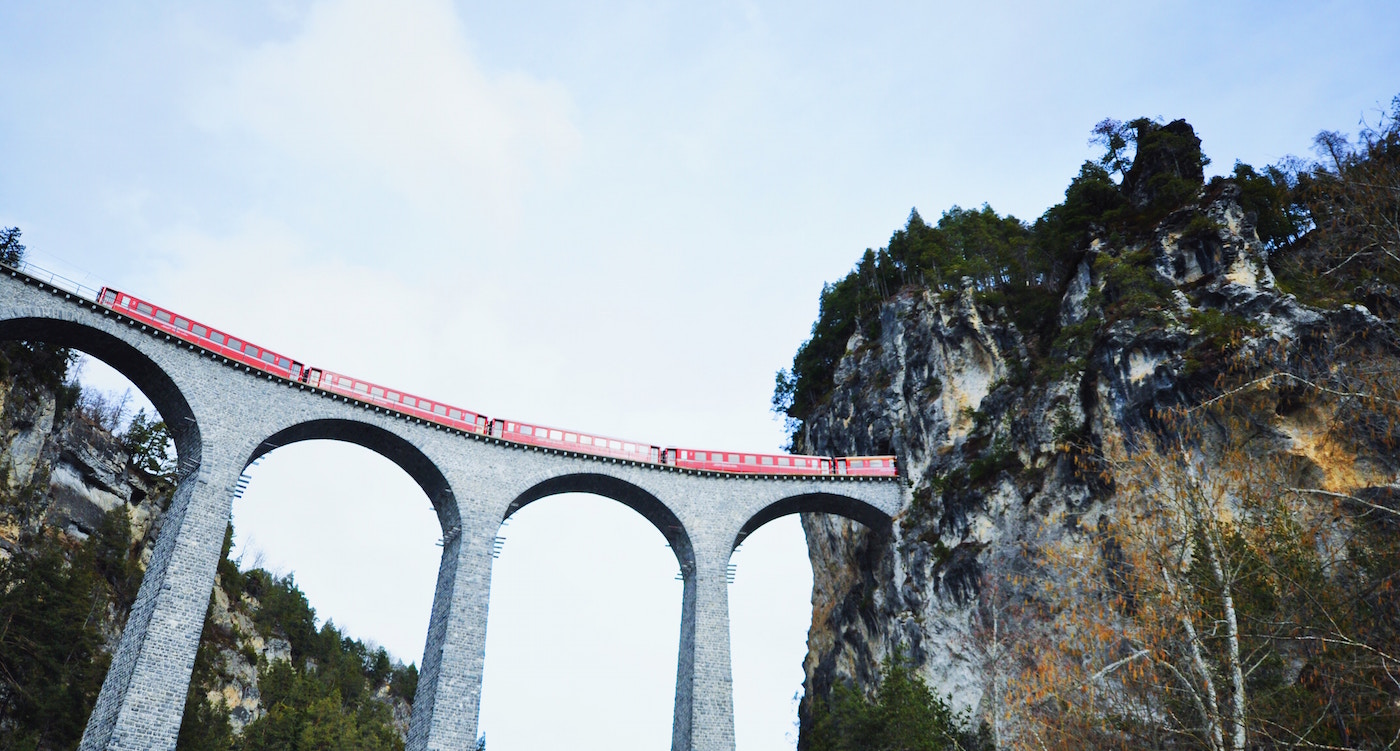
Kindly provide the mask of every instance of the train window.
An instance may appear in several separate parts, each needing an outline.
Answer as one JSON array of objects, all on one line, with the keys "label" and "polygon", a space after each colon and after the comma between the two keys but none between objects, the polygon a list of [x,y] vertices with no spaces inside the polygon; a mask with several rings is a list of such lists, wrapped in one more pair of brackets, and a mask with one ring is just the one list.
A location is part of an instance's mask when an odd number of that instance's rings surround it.
[{"label": "train window", "polygon": [[549,438],[552,440],[563,440],[563,432],[556,430],[549,430]]},{"label": "train window", "polygon": [[861,460],[852,460],[849,465],[854,468],[861,468],[865,466],[865,462]]},{"label": "train window", "polygon": [[697,461],[706,461],[706,456],[705,452],[691,452],[691,458]]},{"label": "train window", "polygon": [[276,362],[276,357],[272,353],[264,351],[261,357],[265,362],[272,363]]},{"label": "train window", "polygon": [[628,453],[632,453],[636,452],[637,448],[634,444],[626,443],[622,447],[624,451]]},{"label": "train window", "polygon": [[241,350],[242,344],[240,341],[230,337],[226,341],[227,346],[235,350]]},{"label": "train window", "polygon": [[745,464],[756,464],[756,457],[749,455],[745,455],[743,460]]},{"label": "train window", "polygon": [[532,435],[533,431],[531,427],[524,425],[519,425],[518,428],[518,432],[523,435]]},{"label": "train window", "polygon": [[585,435],[580,437],[580,443],[584,445],[593,445],[593,437]]},{"label": "train window", "polygon": [[117,296],[115,292],[109,290],[104,293],[103,297],[103,301],[109,305],[115,302],[117,298]]},{"label": "train window", "polygon": [[368,393],[368,385],[363,383],[354,383],[353,387],[355,391],[362,393]]},{"label": "train window", "polygon": [[789,466],[792,464],[791,460],[787,457],[778,457],[777,464],[784,467]]},{"label": "train window", "polygon": [[209,336],[209,331],[206,327],[196,324],[191,327],[191,330],[197,335],[203,337]]},{"label": "train window", "polygon": [[387,394],[387,399],[397,402],[401,400],[401,395],[395,392],[389,391]]},{"label": "train window", "polygon": [[188,329],[190,325],[189,321],[180,317],[175,317],[174,322],[175,326],[182,329]]},{"label": "train window", "polygon": [[402,403],[407,406],[415,406],[416,402],[413,396],[407,395],[402,395]]},{"label": "train window", "polygon": [[371,395],[378,397],[384,397],[384,390],[379,387],[372,387],[370,390]]},{"label": "train window", "polygon": [[870,464],[871,467],[878,468],[883,466],[882,460],[877,459],[871,461]]},{"label": "train window", "polygon": [[460,410],[454,408],[450,410],[449,415],[452,419],[457,420],[462,420],[462,414]]},{"label": "train window", "polygon": [[224,335],[218,332],[214,331],[209,333],[209,338],[216,343],[222,344],[226,341]]},{"label": "train window", "polygon": [[136,307],[138,311],[144,314],[149,315],[153,314],[153,309],[151,305],[144,303],[138,303]]},{"label": "train window", "polygon": [[433,412],[444,417],[447,413],[447,408],[443,405],[438,404],[433,407]]},{"label": "train window", "polygon": [[257,346],[250,343],[246,343],[243,348],[243,351],[248,354],[256,357],[259,356],[260,350]]},{"label": "train window", "polygon": [[735,454],[729,454],[727,457],[727,463],[739,463],[739,456]]},{"label": "train window", "polygon": [[766,457],[761,457],[760,463],[766,465],[773,465],[773,458],[765,456]]},{"label": "train window", "polygon": [[577,435],[572,433],[564,433],[564,439],[566,442],[577,443],[578,439]]},{"label": "train window", "polygon": [[607,443],[608,448],[615,450],[620,450],[622,447],[620,442],[611,440],[608,440]]},{"label": "train window", "polygon": [[172,317],[170,313],[166,311],[162,310],[157,310],[155,313],[155,317],[159,320],[163,322],[169,323]]}]

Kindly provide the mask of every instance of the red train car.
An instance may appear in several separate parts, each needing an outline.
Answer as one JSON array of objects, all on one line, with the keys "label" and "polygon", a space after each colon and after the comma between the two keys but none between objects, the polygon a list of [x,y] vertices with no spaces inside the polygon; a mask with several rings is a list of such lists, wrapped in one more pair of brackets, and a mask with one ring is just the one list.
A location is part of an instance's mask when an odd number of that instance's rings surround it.
[{"label": "red train car", "polygon": [[631,441],[554,428],[511,420],[496,419],[492,421],[491,435],[504,439],[534,445],[643,462],[659,463],[663,460],[660,447],[640,442]]},{"label": "red train car", "polygon": [[105,287],[99,293],[97,302],[203,348],[244,364],[293,380],[300,380],[304,370],[302,364],[287,357],[194,321],[120,291]]},{"label": "red train car", "polygon": [[832,473],[832,461],[830,457],[702,450],[683,448],[668,448],[666,452],[666,463],[681,467],[717,471],[748,473],[783,474],[802,474],[823,475]]},{"label": "red train car", "polygon": [[345,395],[358,400],[382,406],[399,412],[478,434],[487,434],[489,427],[489,419],[478,413],[419,397],[348,376],[312,367],[306,369],[306,376],[303,380],[309,385]]},{"label": "red train car", "polygon": [[508,420],[493,420],[483,415],[322,369],[305,367],[302,363],[189,319],[121,291],[104,287],[98,294],[98,303],[205,349],[251,367],[401,413],[474,433],[489,435],[526,444],[649,463],[663,463],[685,468],[736,473],[894,477],[897,473],[894,456],[852,457],[830,457],[670,448],[663,450],[659,446]]},{"label": "red train car", "polygon": [[860,457],[839,457],[835,459],[837,475],[887,477],[893,477],[897,475],[895,456],[862,456]]}]

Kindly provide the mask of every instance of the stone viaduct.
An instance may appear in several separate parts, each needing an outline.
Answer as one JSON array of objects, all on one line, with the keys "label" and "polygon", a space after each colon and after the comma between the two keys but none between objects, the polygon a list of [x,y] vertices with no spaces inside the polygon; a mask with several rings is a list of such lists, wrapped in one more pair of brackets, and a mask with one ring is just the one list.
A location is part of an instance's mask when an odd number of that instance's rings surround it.
[{"label": "stone viaduct", "polygon": [[42,341],[84,351],[123,373],[150,399],[174,434],[180,478],[164,519],[149,566],[82,740],[80,749],[173,749],[238,477],[252,461],[282,445],[316,438],[351,442],[382,454],[410,474],[431,500],[442,527],[443,549],[407,746],[415,751],[475,748],[484,657],[493,541],[503,521],[530,502],[556,494],[582,491],[613,499],[637,511],[660,530],[677,557],[684,581],[672,751],[734,751],[734,732],[726,570],[731,553],[746,535],[779,516],[800,512],[835,512],[876,528],[887,528],[902,499],[899,481],[729,475],[608,459],[528,446],[462,432],[381,409],[242,366],[107,309],[73,291],[8,267],[0,267],[0,339]]}]

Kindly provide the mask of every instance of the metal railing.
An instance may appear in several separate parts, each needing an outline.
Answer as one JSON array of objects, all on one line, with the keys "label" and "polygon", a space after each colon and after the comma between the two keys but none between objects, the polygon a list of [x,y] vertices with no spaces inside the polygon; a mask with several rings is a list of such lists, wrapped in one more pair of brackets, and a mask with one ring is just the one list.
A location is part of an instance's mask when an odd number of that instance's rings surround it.
[{"label": "metal railing", "polygon": [[99,294],[99,290],[85,285],[63,276],[34,265],[26,261],[22,261],[12,264],[0,264],[18,271],[30,277],[60,289],[96,302]]}]

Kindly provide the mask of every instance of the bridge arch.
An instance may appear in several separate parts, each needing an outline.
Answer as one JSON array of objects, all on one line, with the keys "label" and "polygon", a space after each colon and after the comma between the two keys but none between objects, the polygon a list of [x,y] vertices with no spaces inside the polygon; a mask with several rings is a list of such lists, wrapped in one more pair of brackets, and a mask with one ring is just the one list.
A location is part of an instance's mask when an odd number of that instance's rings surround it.
[{"label": "bridge arch", "polygon": [[136,347],[114,334],[84,323],[59,317],[68,311],[45,310],[39,311],[16,310],[0,321],[0,340],[36,341],[81,351],[105,363],[128,379],[151,402],[168,428],[175,443],[177,455],[182,466],[198,465],[202,451],[201,431],[193,410],[182,389],[161,366]]},{"label": "bridge arch", "polygon": [[662,535],[675,553],[682,571],[692,571],[695,565],[694,554],[689,534],[679,517],[664,503],[649,491],[625,480],[607,474],[582,472],[558,475],[539,482],[519,494],[508,506],[501,519],[502,523],[527,505],[547,497],[568,493],[586,493],[610,499],[631,508],[652,524]]},{"label": "bridge arch", "polygon": [[889,531],[893,518],[886,512],[867,501],[851,496],[827,492],[805,492],[778,499],[761,508],[748,519],[734,538],[730,551],[736,549],[748,536],[767,523],[784,516],[800,513],[821,513],[838,515],[855,521],[877,532]]},{"label": "bridge arch", "polygon": [[340,418],[325,418],[304,421],[282,428],[256,445],[244,462],[245,468],[261,457],[278,448],[295,443],[317,440],[339,441],[363,447],[389,460],[410,476],[426,494],[436,510],[445,535],[460,526],[460,516],[449,481],[436,463],[408,439],[382,427],[365,422]]}]

